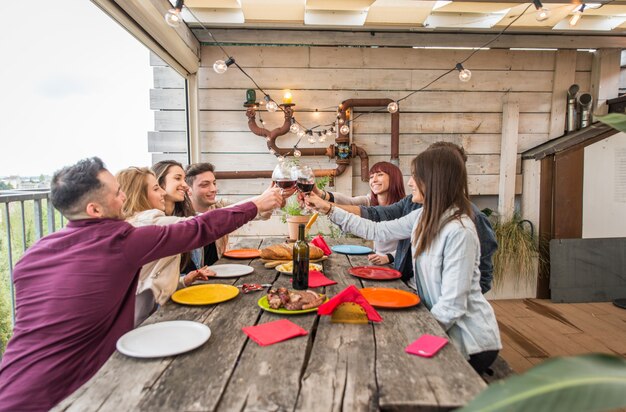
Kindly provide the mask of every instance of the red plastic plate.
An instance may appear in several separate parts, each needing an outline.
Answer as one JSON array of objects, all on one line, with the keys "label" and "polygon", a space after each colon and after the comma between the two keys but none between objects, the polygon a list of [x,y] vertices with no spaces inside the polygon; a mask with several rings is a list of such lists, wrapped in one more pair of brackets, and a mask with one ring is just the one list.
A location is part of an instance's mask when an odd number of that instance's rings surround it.
[{"label": "red plastic plate", "polygon": [[361,266],[349,269],[349,273],[354,276],[365,279],[372,280],[389,280],[398,279],[402,277],[401,272],[390,268],[378,266]]}]

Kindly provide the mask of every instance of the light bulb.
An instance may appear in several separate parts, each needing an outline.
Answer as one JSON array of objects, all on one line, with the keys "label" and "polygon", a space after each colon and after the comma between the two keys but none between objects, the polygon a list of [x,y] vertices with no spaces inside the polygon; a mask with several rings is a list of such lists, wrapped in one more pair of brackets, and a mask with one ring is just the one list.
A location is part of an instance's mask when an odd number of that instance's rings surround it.
[{"label": "light bulb", "polygon": [[300,150],[296,149],[294,151],[294,156],[297,157],[301,157],[302,154]]},{"label": "light bulb", "polygon": [[462,64],[461,63],[457,63],[455,67],[459,72],[459,78],[462,82],[466,82],[470,80],[472,75],[470,70],[464,68]]},{"label": "light bulb", "polygon": [[170,9],[165,15],[165,20],[168,25],[172,27],[179,27],[182,20],[181,16],[180,15],[180,10],[174,9]]},{"label": "light bulb", "polygon": [[326,132],[326,136],[330,138],[331,137],[334,135],[334,131],[331,129]]},{"label": "light bulb", "polygon": [[542,7],[538,9],[537,10],[536,20],[541,22],[547,20],[550,16],[550,11],[548,8]]},{"label": "light bulb", "polygon": [[350,133],[350,129],[349,126],[344,124],[340,129],[340,133],[343,135],[348,135]]},{"label": "light bulb", "polygon": [[578,23],[582,16],[582,14],[586,6],[584,2],[574,13],[569,22],[569,25],[573,27],[574,26]]},{"label": "light bulb", "polygon": [[223,60],[218,60],[214,63],[213,68],[216,73],[221,74],[225,73],[228,69],[229,66],[235,63],[235,62],[234,58],[230,57],[225,61]]},{"label": "light bulb", "polygon": [[[280,154],[277,158],[277,159],[279,163],[283,163],[285,161],[285,157],[281,155]],[[274,151],[273,155],[275,153]]]},{"label": "light bulb", "polygon": [[306,133],[306,131],[302,129],[300,129],[299,131],[298,129],[297,136],[300,138],[304,137]]},{"label": "light bulb", "polygon": [[344,124],[345,120],[343,118],[339,118],[338,120],[338,124]]},{"label": "light bulb", "polygon": [[226,72],[228,68],[224,60],[218,60],[214,63],[213,67],[214,71],[219,74],[222,74]]},{"label": "light bulb", "polygon": [[278,110],[278,106],[277,103],[272,100],[271,100],[267,103],[266,108],[269,112],[275,112]]},{"label": "light bulb", "polygon": [[277,152],[273,149],[270,149],[270,153],[273,155],[277,154],[275,153]]},{"label": "light bulb", "polygon": [[300,128],[297,123],[293,123],[290,127],[290,132],[296,134],[300,129]]},{"label": "light bulb", "polygon": [[323,133],[319,135],[318,140],[321,143],[325,142],[327,137],[327,133]]},{"label": "light bulb", "polygon": [[394,101],[388,104],[387,109],[389,113],[395,113],[397,112],[399,108],[398,103]]},{"label": "light bulb", "polygon": [[312,144],[316,143],[316,140],[313,134],[310,134],[307,139],[307,141],[311,144]]},{"label": "light bulb", "polygon": [[471,78],[472,75],[470,70],[466,69],[464,69],[459,72],[459,79],[463,82],[468,82]]}]

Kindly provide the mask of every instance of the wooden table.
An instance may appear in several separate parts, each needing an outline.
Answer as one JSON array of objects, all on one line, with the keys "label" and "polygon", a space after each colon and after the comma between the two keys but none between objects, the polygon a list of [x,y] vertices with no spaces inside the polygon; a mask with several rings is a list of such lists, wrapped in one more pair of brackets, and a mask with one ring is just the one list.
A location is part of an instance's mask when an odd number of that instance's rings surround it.
[{"label": "wooden table", "polygon": [[[428,359],[406,354],[403,349],[423,333],[445,336],[444,332],[424,306],[401,310],[378,310],[384,321],[378,324],[357,325],[331,323],[328,316],[319,317],[315,314],[289,316],[290,320],[309,331],[309,335],[265,347],[259,346],[242,332],[242,327],[269,322],[285,317],[260,310],[256,303],[264,292],[252,292],[220,304],[202,307],[188,307],[169,302],[148,319],[145,324],[178,319],[202,322],[211,328],[212,335],[208,342],[194,351],[174,357],[150,360],[130,358],[116,352],[93,378],[57,406],[56,410],[86,411],[107,410],[230,411],[234,410],[265,411],[450,410],[465,404],[487,386],[451,344],[447,344],[434,358]],[[324,288],[331,297],[350,285],[391,287],[408,290],[401,281],[365,281],[347,274],[348,267],[367,265],[366,256],[347,256],[334,253],[324,264],[324,273],[339,284]],[[238,261],[223,259],[220,263],[247,263],[255,268],[254,274],[234,279],[219,279],[215,283],[271,283],[277,286],[290,286],[289,277],[265,268],[260,260]],[[246,239],[238,241],[234,248],[258,248],[282,241],[278,239]],[[364,244],[362,240],[341,238],[330,243]]]}]

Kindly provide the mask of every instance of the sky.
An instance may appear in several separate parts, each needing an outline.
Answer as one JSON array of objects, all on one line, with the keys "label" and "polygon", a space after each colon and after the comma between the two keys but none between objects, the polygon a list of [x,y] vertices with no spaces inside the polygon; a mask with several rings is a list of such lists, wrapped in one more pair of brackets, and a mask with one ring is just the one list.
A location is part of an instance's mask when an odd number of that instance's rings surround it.
[{"label": "sky", "polygon": [[153,81],[148,49],[140,43],[94,4],[86,0],[65,0],[61,2],[46,0],[13,1],[11,8],[11,18],[4,19],[0,27],[0,76],[3,80],[0,90],[0,176],[52,174],[56,170],[86,157],[99,156],[112,172],[131,166],[150,166],[146,133],[154,128],[153,112],[149,109],[149,93]]}]

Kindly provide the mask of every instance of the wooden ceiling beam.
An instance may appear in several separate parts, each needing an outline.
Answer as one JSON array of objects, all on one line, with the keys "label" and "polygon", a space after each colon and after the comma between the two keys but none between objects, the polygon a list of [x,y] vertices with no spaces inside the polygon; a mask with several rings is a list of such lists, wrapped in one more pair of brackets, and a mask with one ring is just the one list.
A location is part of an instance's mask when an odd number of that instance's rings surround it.
[{"label": "wooden ceiling beam", "polygon": [[[450,47],[479,47],[495,37],[496,33],[454,33],[414,31],[410,32],[375,31],[371,29],[360,31],[314,30],[307,29],[303,30],[241,29],[211,28],[211,31],[219,41],[226,44],[252,45],[261,44],[326,46],[353,46],[422,47],[427,46]],[[612,35],[585,35],[554,33],[547,32],[539,34],[504,34],[488,46],[492,48],[538,48],[583,49],[614,48],[626,49],[626,36]],[[194,33],[200,42],[213,43],[213,41],[203,29],[193,29]]]},{"label": "wooden ceiling beam", "polygon": [[[164,14],[172,7],[168,0],[114,0],[115,3],[122,9],[132,22],[120,22],[125,28],[127,23],[132,25],[136,28],[142,30],[164,49],[189,73],[194,73],[198,70],[199,64],[199,42],[191,32],[187,26],[183,24],[176,28],[168,26],[164,19]],[[91,0],[97,3],[111,2],[112,0]]]},{"label": "wooden ceiling beam", "polygon": [[[454,3],[478,3],[503,3],[528,4],[529,0],[524,1],[520,0],[453,0]],[[589,1],[589,3],[609,4],[613,6],[616,5],[626,5],[626,0],[596,0],[592,1]],[[560,4],[569,3],[567,0],[541,0],[542,4]],[[417,0],[420,1],[426,1],[424,0]]]}]

